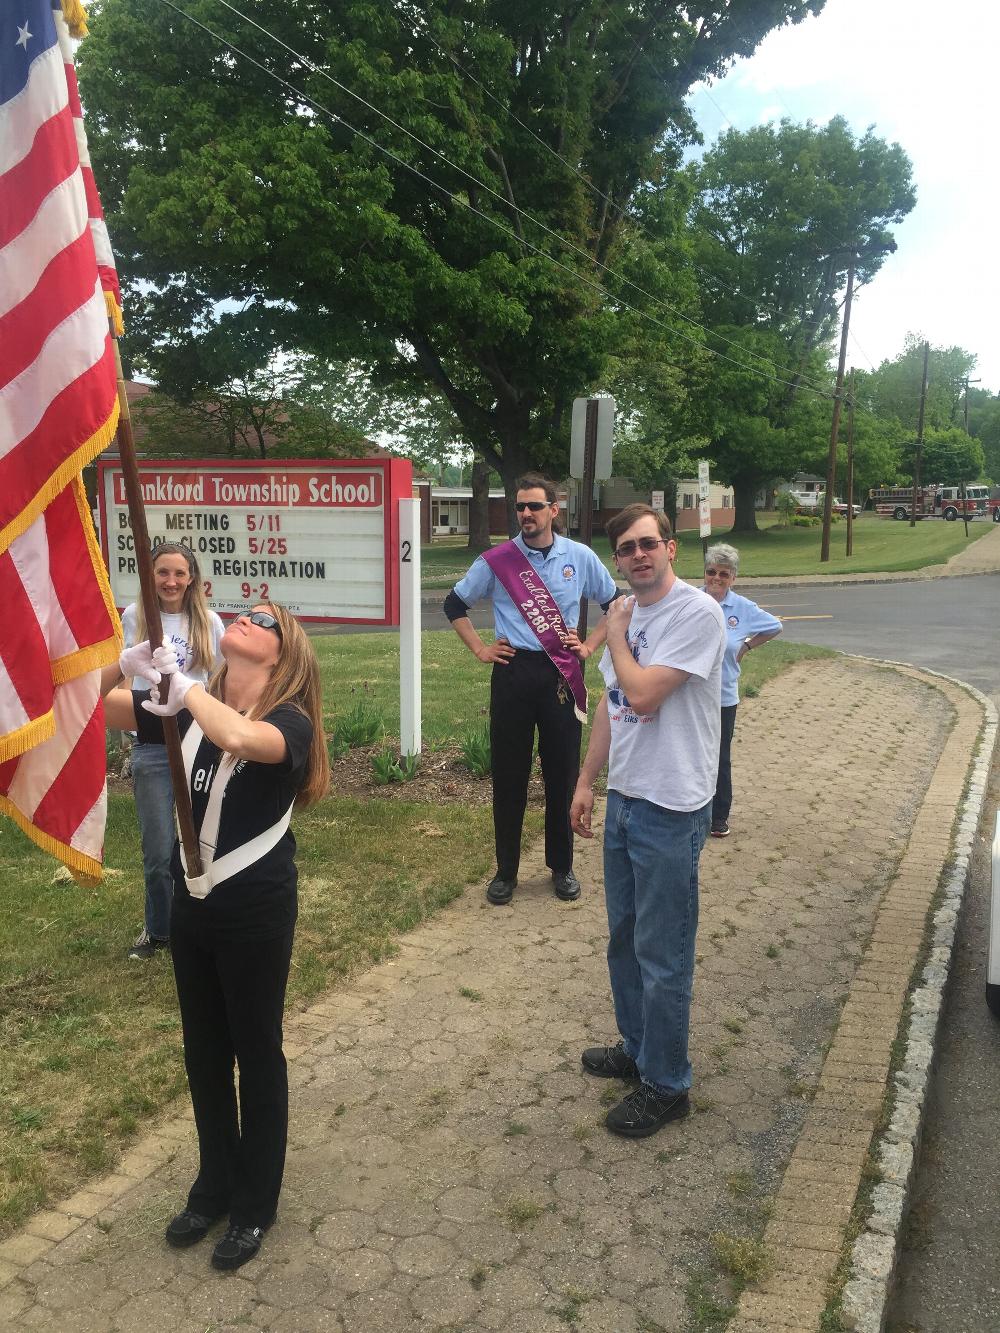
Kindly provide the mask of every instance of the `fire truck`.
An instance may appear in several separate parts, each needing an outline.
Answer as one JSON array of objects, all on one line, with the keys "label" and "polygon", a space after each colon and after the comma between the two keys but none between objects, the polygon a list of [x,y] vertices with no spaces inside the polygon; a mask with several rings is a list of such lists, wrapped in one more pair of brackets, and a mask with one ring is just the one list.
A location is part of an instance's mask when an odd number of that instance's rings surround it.
[{"label": "fire truck", "polygon": [[[916,518],[941,517],[948,521],[954,521],[964,515],[970,518],[987,515],[990,511],[989,487],[982,485],[969,485],[965,487],[965,499],[962,498],[962,488],[958,486],[942,486],[936,484],[917,488],[916,497]],[[910,520],[915,488],[910,486],[873,488],[869,493],[872,510],[881,516],[901,520]]]}]

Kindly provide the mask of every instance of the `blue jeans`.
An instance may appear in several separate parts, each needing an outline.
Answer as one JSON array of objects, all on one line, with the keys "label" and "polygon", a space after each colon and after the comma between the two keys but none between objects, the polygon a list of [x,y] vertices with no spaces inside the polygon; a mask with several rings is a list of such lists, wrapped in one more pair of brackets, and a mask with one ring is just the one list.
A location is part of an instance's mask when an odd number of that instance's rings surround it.
[{"label": "blue jeans", "polygon": [[170,865],[176,836],[173,813],[173,792],[166,747],[160,744],[134,744],[132,751],[133,790],[141,836],[145,885],[145,928],[148,935],[157,940],[169,939],[173,881]]},{"label": "blue jeans", "polygon": [[698,862],[711,823],[711,801],[695,812],[673,812],[641,799],[625,797],[612,790],[608,794],[604,838],[604,879],[609,928],[608,963],[617,1023],[625,1051],[636,1060],[643,1082],[666,1094],[678,1093],[691,1087],[692,1073],[687,1051],[698,916]]}]

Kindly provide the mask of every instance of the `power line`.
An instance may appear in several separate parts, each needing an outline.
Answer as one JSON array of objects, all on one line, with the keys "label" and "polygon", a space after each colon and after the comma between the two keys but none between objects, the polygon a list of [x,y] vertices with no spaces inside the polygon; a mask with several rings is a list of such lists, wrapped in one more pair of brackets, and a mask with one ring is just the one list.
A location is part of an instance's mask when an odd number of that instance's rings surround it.
[{"label": "power line", "polygon": [[[624,283],[644,298],[708,336],[737,349],[747,358],[772,366],[772,360],[746,347],[737,340],[709,328],[668,301],[649,292],[620,272],[603,262],[515,203],[513,198],[496,190],[423,140],[388,114],[297,51],[276,34],[260,24],[227,0],[216,0],[225,8],[246,22],[311,70],[353,98],[449,167],[495,198],[503,205],[533,224],[567,249],[574,252],[612,278]],[[701,340],[674,329],[675,336],[700,348],[705,346]],[[819,392],[825,392],[799,373],[795,381]],[[786,370],[785,375],[794,373]]]},{"label": "power line", "polygon": [[[649,239],[626,208],[616,202],[534,130],[459,61],[452,52],[443,47],[425,24],[411,31],[407,29],[408,35],[421,35],[433,44],[440,54],[454,66],[464,78],[473,83],[511,119],[557,160],[592,193],[606,204],[621,220],[629,223],[639,235]],[[744,296],[742,292],[722,282],[716,274],[700,265],[681,247],[663,236],[656,241],[678,256],[695,272],[710,277],[721,289],[738,298]],[[403,23],[393,0],[388,0],[398,23]],[[775,314],[784,313],[773,307],[758,302],[763,309]],[[801,324],[808,325],[820,322],[816,319],[805,319]],[[410,21],[417,24],[417,16],[413,16]],[[719,106],[720,113],[727,119]]]},{"label": "power line", "polygon": [[[734,365],[749,374],[789,388],[807,387],[821,397],[830,398],[830,393],[801,380],[797,383],[767,373],[712,348],[655,318],[647,311],[633,305],[597,282],[592,280],[534,244],[490,215],[482,212],[469,201],[456,194],[352,124],[339,114],[305,93],[280,75],[181,8],[171,0],[160,0],[163,4],[205,32],[221,45],[270,77],[293,94],[299,101],[309,105],[326,115],[335,123],[340,125],[445,196],[453,204],[458,205],[487,222],[520,246],[527,249],[567,273],[576,281],[589,287],[614,303],[647,320],[669,334],[688,342],[709,354]],[[427,145],[423,145],[454,169],[473,181],[508,205],[509,201]],[[598,263],[592,256],[562,238],[530,215],[515,207],[516,211],[585,257],[589,263]],[[397,124],[330,76],[325,76],[392,124]],[[316,72],[321,73],[311,62],[278,39],[273,39]],[[684,371],[687,367],[664,356],[665,363]],[[418,143],[423,142],[400,126],[396,126]],[[246,18],[224,0],[219,1],[242,17]],[[640,288],[635,288],[655,302],[663,304]],[[599,265],[613,276],[619,276],[604,265]],[[255,27],[261,26],[248,19]]]}]

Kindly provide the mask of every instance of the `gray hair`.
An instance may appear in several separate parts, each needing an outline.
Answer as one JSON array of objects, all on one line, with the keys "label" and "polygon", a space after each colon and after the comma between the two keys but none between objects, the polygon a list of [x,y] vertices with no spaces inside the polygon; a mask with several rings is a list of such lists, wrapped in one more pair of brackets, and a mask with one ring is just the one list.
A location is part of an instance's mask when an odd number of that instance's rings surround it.
[{"label": "gray hair", "polygon": [[738,572],[739,564],[739,552],[735,547],[724,543],[716,543],[707,548],[704,559],[706,566],[710,563],[723,565],[731,569],[734,573]]}]

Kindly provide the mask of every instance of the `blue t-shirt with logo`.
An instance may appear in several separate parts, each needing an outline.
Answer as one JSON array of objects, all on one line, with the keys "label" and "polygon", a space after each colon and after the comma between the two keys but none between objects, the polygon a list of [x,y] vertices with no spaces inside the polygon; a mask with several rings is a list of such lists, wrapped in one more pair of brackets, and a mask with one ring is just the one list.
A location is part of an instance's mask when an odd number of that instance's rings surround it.
[{"label": "blue t-shirt with logo", "polygon": [[[575,629],[579,620],[581,599],[586,598],[602,603],[609,603],[617,594],[617,585],[599,557],[588,547],[555,533],[553,543],[545,552],[527,546],[519,534],[513,542],[544,581],[557,604],[568,629]],[[492,597],[496,636],[505,638],[515,648],[541,651],[538,640],[519,610],[486,561],[480,555],[453,591],[469,608],[488,596]]]}]

